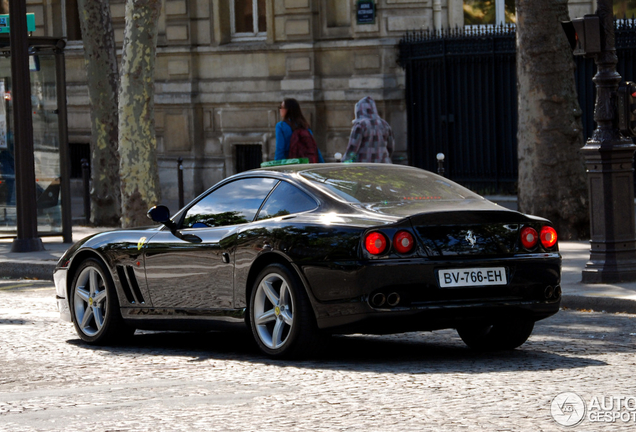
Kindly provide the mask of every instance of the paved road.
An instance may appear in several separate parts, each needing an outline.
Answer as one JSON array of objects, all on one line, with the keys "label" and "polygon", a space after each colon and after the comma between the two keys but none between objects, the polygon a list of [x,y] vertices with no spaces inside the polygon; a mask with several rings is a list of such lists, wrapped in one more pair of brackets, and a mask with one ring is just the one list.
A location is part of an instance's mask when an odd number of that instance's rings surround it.
[{"label": "paved road", "polygon": [[[567,430],[551,419],[551,401],[561,392],[576,392],[588,405],[589,414],[604,408],[590,405],[595,398],[606,403],[603,411],[636,416],[636,356],[636,315],[565,311],[537,325],[534,336],[520,349],[512,353],[480,354],[469,351],[452,330],[378,337],[349,336],[337,338],[323,357],[303,362],[269,361],[258,354],[247,334],[146,332],[136,335],[131,346],[92,348],[79,342],[71,324],[59,322],[50,281],[0,281],[0,431],[297,431],[336,430],[359,431],[528,431]],[[636,420],[596,423],[587,418],[572,431],[635,430]],[[609,408],[609,400],[626,397],[627,408]]]}]

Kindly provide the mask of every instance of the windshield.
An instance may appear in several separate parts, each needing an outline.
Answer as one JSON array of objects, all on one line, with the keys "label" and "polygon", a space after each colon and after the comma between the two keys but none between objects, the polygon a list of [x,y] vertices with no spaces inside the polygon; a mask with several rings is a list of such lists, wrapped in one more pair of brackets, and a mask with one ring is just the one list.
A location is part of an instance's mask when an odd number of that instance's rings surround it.
[{"label": "windshield", "polygon": [[467,189],[441,176],[416,168],[396,165],[378,164],[374,165],[360,164],[341,164],[341,166],[320,168],[302,171],[300,175],[317,187],[336,195],[345,201],[351,203],[382,203],[439,201],[477,199],[481,197]]}]

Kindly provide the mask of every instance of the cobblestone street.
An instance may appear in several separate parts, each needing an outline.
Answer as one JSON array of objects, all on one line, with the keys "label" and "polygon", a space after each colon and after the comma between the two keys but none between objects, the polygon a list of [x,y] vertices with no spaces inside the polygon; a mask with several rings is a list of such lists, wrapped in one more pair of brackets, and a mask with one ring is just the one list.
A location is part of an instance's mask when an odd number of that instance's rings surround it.
[{"label": "cobblestone street", "polygon": [[[183,333],[139,332],[127,346],[94,348],[79,342],[72,324],[59,321],[51,282],[3,283],[0,287],[0,431],[271,431],[290,430],[405,431],[439,430],[530,431],[567,430],[551,418],[551,401],[561,392],[575,392],[585,400],[636,396],[635,366],[636,315],[564,311],[536,325],[534,334],[522,348],[510,353],[482,354],[469,351],[453,330],[385,336],[337,336],[322,357],[302,362],[268,360],[259,354],[247,333]],[[586,417],[574,431],[635,430],[636,420],[597,423]]]}]

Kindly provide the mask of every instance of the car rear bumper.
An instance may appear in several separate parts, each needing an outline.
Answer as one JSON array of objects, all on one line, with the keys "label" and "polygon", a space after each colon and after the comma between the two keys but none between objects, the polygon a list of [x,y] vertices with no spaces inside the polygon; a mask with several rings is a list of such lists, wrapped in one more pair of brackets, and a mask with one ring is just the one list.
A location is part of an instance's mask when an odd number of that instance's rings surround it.
[{"label": "car rear bumper", "polygon": [[496,323],[495,322],[520,319],[533,321],[537,321],[555,314],[559,311],[560,299],[548,302],[523,301],[508,299],[484,299],[479,301],[461,302],[439,302],[408,307],[388,309],[374,309],[363,303],[358,304],[358,309],[349,304],[348,313],[344,314],[333,313],[321,316],[318,320],[319,327],[338,333],[358,333],[379,334],[401,332],[434,330],[446,328],[456,328],[460,326],[478,322]]},{"label": "car rear bumper", "polygon": [[[379,261],[327,267],[304,267],[303,271],[309,286],[315,313],[320,328],[356,328],[358,323],[366,333],[375,321],[380,322],[380,327],[404,327],[405,331],[455,327],[466,321],[505,319],[516,316],[536,321],[545,318],[558,312],[560,301],[561,256],[557,253],[489,259],[455,260],[424,260],[420,259]],[[489,268],[506,267],[507,284],[494,286],[471,286],[456,288],[440,287],[439,274],[440,269]],[[398,302],[373,302],[374,296],[379,293],[387,299],[391,294]],[[381,328],[380,332],[390,332]]]}]

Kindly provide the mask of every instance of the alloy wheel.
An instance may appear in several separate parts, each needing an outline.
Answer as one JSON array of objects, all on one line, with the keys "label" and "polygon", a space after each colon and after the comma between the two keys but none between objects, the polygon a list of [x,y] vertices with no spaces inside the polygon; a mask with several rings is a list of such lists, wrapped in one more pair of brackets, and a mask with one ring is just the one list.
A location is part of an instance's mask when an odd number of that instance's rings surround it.
[{"label": "alloy wheel", "polygon": [[77,325],[81,332],[90,337],[97,335],[102,329],[105,323],[108,300],[107,288],[102,274],[94,266],[89,266],[83,269],[76,280],[73,291],[74,311],[77,321]]},{"label": "alloy wheel", "polygon": [[276,273],[270,273],[261,279],[254,297],[254,306],[252,312],[252,316],[259,339],[267,348],[275,350],[281,348],[289,340],[294,323],[294,294],[287,281],[280,275]]}]

